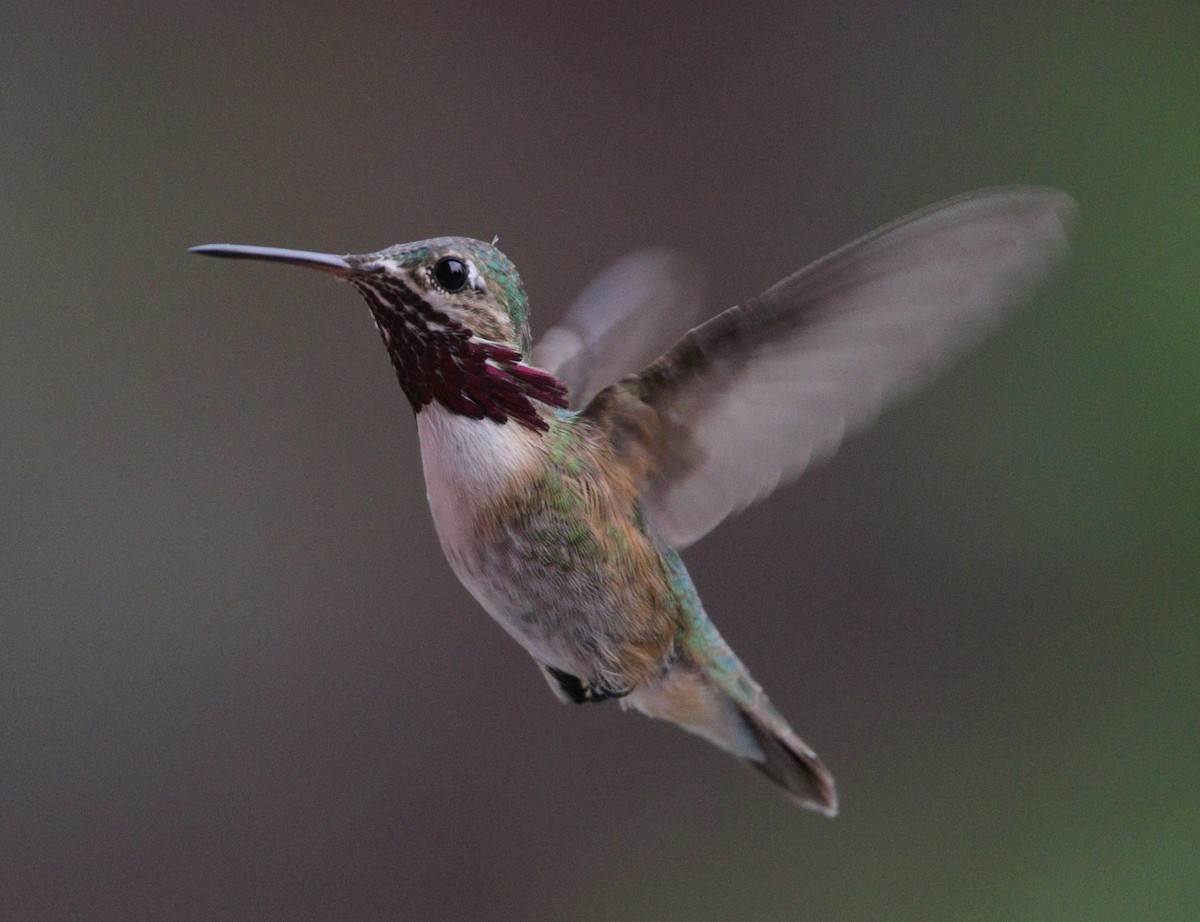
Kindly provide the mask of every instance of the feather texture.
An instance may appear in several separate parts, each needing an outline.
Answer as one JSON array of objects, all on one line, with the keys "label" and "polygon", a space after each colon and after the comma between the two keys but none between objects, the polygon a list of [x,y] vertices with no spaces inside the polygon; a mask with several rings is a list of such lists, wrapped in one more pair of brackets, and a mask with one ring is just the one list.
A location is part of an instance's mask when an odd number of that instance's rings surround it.
[{"label": "feather texture", "polygon": [[868,426],[885,406],[919,388],[995,326],[1067,252],[1067,226],[1075,212],[1071,199],[1057,191],[1028,188],[1007,188],[977,193],[921,211],[858,240],[776,284],[767,291],[697,327],[642,372],[601,392],[584,411],[620,437],[630,462],[647,477],[642,506],[659,533],[673,548],[687,547],[727,517],[801,474],[809,465],[832,454],[846,435]]},{"label": "feather texture", "polygon": [[534,347],[532,364],[549,372],[566,385],[572,409],[582,408],[603,388],[651,362],[698,320],[703,306],[703,274],[700,268],[680,254],[666,249],[648,249],[629,255],[603,272],[581,293],[558,324],[547,331]]}]

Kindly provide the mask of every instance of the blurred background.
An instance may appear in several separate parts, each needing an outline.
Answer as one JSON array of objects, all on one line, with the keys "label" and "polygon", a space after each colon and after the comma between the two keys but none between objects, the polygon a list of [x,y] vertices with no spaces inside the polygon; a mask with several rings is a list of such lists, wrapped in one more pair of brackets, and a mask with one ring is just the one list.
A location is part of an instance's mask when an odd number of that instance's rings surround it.
[{"label": "blurred background", "polygon": [[[852,4],[385,4],[356,7],[192,3],[168,16],[139,4],[8,3],[0,11],[0,895],[2,919],[687,919],[1002,920],[1194,919],[1200,902],[1200,491],[1200,258],[1200,13],[1190,4],[930,4],[907,10]],[[673,245],[704,266],[713,313],[857,235],[945,196],[1010,181],[1060,186],[1078,199],[1082,217],[1070,268],[981,352],[795,485],[722,527],[686,555],[713,619],[838,778],[844,812],[833,822],[793,809],[754,774],[700,741],[617,708],[560,706],[531,663],[456,583],[438,547],[424,496],[414,424],[365,308],[353,292],[313,273],[187,257],[188,245],[227,240],[356,253],[442,233],[500,239],[523,273],[541,331],[602,268],[636,247]]]}]

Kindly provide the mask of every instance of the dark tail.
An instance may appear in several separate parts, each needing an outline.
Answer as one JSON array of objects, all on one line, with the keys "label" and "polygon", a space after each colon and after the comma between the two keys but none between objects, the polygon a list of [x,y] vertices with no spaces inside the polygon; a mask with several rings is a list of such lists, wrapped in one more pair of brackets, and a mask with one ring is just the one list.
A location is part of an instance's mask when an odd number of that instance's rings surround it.
[{"label": "dark tail", "polygon": [[813,751],[787,725],[777,714],[739,708],[739,713],[761,752],[761,758],[745,757],[745,761],[783,789],[792,800],[802,806],[832,817],[837,815],[838,803],[835,783],[832,775]]},{"label": "dark tail", "polygon": [[737,662],[737,671],[726,675],[727,683],[721,682],[713,673],[679,661],[662,679],[631,694],[626,702],[649,716],[669,720],[705,738],[747,762],[783,789],[794,803],[832,817],[837,814],[837,796],[833,777],[811,749],[796,735]]}]

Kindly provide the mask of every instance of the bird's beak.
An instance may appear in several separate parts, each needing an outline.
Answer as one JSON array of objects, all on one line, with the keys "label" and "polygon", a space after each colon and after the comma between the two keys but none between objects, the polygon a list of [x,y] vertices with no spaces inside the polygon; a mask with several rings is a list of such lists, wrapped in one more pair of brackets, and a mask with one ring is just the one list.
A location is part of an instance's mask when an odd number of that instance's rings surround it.
[{"label": "bird's beak", "polygon": [[341,256],[292,249],[230,244],[209,244],[190,247],[187,252],[224,258],[253,259],[282,262],[303,266],[327,272],[342,277],[349,275],[354,271],[353,267]]}]

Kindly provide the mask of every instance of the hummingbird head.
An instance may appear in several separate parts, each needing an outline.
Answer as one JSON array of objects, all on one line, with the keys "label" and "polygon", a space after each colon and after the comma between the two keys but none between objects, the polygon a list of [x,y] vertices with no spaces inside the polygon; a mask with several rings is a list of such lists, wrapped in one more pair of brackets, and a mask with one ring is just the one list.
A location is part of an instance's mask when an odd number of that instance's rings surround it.
[{"label": "hummingbird head", "polygon": [[470,238],[448,237],[392,246],[377,253],[344,257],[352,271],[345,276],[365,296],[378,322],[380,311],[394,311],[399,306],[411,306],[428,315],[432,324],[439,322],[435,314],[472,332],[474,337],[528,354],[530,347],[527,296],[514,264],[494,246]]},{"label": "hummingbird head", "polygon": [[351,283],[367,301],[406,396],[417,413],[435,400],[450,410],[469,417],[503,423],[512,420],[538,432],[549,428],[533,402],[566,407],[566,388],[551,375],[524,363],[530,349],[527,299],[521,280],[511,261],[492,245],[468,238],[446,237],[393,246],[372,254],[339,256],[284,249],[217,244],[191,248],[191,252],[227,257],[281,261],[323,270]]}]

